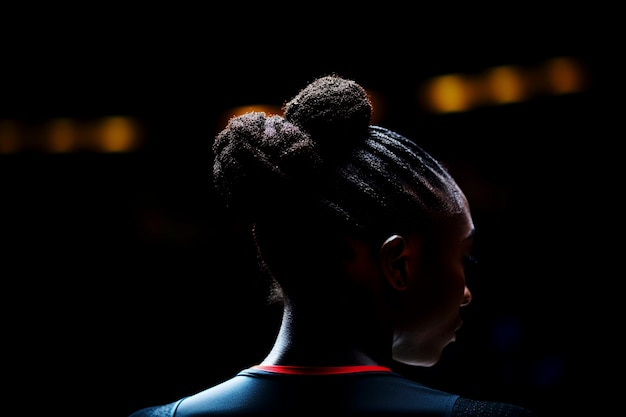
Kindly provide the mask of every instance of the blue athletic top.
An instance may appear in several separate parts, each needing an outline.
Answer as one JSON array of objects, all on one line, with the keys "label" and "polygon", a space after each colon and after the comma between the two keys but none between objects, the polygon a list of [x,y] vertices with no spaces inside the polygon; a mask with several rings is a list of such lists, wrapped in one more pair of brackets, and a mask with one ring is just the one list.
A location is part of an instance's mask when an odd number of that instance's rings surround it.
[{"label": "blue athletic top", "polygon": [[430,388],[401,376],[387,368],[378,366],[365,366],[322,368],[289,367],[281,366],[256,366],[241,371],[232,378],[198,393],[168,404],[144,408],[133,413],[128,417],[189,417],[218,416],[299,416],[325,415],[334,416],[385,416],[510,417],[534,417],[533,412],[513,404],[466,399],[450,393]]}]

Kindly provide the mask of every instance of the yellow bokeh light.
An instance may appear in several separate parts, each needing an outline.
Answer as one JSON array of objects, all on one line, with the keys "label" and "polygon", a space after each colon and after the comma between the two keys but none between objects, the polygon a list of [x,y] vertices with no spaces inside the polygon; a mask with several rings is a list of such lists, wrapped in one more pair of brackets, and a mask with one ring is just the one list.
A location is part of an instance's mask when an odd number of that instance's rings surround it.
[{"label": "yellow bokeh light", "polygon": [[457,112],[467,110],[471,104],[471,90],[461,75],[445,75],[434,78],[427,82],[426,86],[425,95],[426,104],[435,112]]},{"label": "yellow bokeh light", "polygon": [[8,154],[13,153],[18,151],[20,147],[19,134],[19,129],[17,123],[13,120],[0,120],[0,154]]},{"label": "yellow bokeh light", "polygon": [[553,93],[558,94],[563,94],[577,92],[583,89],[583,79],[581,67],[576,61],[570,58],[561,57],[559,58],[554,58],[546,63],[546,73],[548,86]]},{"label": "yellow bokeh light", "polygon": [[98,125],[95,134],[97,138],[95,145],[103,152],[124,152],[131,151],[138,147],[139,143],[139,129],[136,121],[128,117],[113,116],[102,119]]},{"label": "yellow bokeh light", "polygon": [[490,69],[485,75],[485,91],[487,96],[495,103],[502,104],[522,101],[526,97],[525,90],[525,84],[521,73],[518,68],[511,66],[501,66]]},{"label": "yellow bokeh light", "polygon": [[75,123],[72,119],[64,118],[49,120],[47,127],[46,144],[49,151],[55,153],[61,153],[74,151],[76,146],[77,136]]}]

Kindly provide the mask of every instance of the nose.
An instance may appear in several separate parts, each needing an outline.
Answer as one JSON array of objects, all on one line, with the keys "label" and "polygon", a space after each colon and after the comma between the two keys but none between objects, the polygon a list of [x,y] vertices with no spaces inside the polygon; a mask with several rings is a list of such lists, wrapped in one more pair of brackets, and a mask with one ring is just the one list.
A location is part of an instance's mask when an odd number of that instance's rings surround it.
[{"label": "nose", "polygon": [[472,299],[472,295],[471,292],[467,286],[466,287],[465,285],[464,290],[463,298],[461,306],[466,306],[470,303]]}]

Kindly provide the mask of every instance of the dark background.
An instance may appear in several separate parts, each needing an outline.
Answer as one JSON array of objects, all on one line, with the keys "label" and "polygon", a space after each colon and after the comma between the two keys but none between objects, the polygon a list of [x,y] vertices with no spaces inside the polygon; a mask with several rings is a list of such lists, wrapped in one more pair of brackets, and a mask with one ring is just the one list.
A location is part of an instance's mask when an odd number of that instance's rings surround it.
[{"label": "dark background", "polygon": [[[110,6],[107,10],[62,9],[6,12],[1,74],[0,117],[35,126],[54,116],[88,120],[105,115],[125,115],[140,120],[145,140],[137,151],[115,155],[88,151],[52,155],[35,149],[1,156],[3,265],[7,356],[18,405],[27,414],[35,407],[54,408],[62,415],[125,416],[139,407],[167,402],[205,388],[260,360],[271,344],[279,319],[277,308],[266,305],[256,279],[248,234],[223,211],[211,188],[210,145],[229,108],[246,104],[282,104],[316,76],[336,71],[385,97],[379,123],[415,139],[448,165],[468,194],[479,232],[476,245],[481,274],[471,282],[474,297],[458,339],[434,368],[406,370],[407,374],[441,388],[478,398],[515,402],[533,409],[541,416],[568,415],[610,406],[600,403],[597,392],[608,384],[599,375],[617,368],[608,353],[618,332],[603,333],[610,322],[606,289],[611,287],[609,239],[617,217],[604,208],[616,206],[617,190],[607,179],[613,172],[614,141],[600,129],[607,105],[598,96],[606,81],[601,55],[587,31],[594,16],[562,9],[516,9],[452,15],[448,9],[411,11],[389,6],[366,14],[320,5],[305,12],[286,15],[283,8],[267,4],[257,11],[245,6],[210,10],[174,8],[146,9]],[[532,67],[558,56],[575,57],[585,70],[587,85],[582,92],[560,96],[535,96],[521,103],[483,107],[459,114],[431,115],[418,105],[415,90],[429,77],[450,73],[475,73],[504,64]]]}]

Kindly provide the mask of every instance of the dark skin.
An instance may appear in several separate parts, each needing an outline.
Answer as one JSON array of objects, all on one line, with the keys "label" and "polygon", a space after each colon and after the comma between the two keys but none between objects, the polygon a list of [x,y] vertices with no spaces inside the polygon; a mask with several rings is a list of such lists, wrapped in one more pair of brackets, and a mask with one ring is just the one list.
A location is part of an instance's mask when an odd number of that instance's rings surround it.
[{"label": "dark skin", "polygon": [[343,263],[342,272],[347,284],[342,292],[330,288],[314,302],[292,303],[286,296],[282,325],[273,347],[261,365],[328,366],[371,365],[389,366],[393,360],[410,365],[431,366],[437,362],[446,346],[455,341],[457,331],[462,325],[460,309],[471,302],[471,294],[465,282],[465,260],[470,256],[473,242],[474,226],[466,199],[462,212],[435,221],[436,233],[428,235],[391,235],[377,248],[355,238],[347,238],[346,242],[352,249],[353,257]]}]

